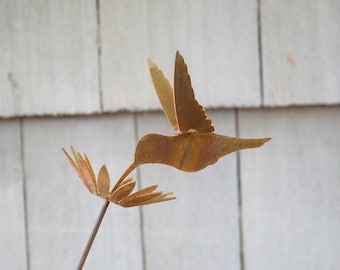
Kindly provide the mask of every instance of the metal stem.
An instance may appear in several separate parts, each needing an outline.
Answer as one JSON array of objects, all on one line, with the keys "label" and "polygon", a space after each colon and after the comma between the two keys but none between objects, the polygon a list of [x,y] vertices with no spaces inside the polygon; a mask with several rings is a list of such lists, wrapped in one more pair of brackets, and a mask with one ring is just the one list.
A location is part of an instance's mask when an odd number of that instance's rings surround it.
[{"label": "metal stem", "polygon": [[[110,201],[105,201],[105,202],[101,210],[94,227],[84,250],[82,256],[78,265],[77,270],[81,270],[83,267],[87,258],[89,252],[91,248],[102,221],[105,214],[109,205]],[[114,187],[111,192],[113,192],[128,175],[139,165],[132,163],[122,175],[119,179]]]},{"label": "metal stem", "polygon": [[92,231],[88,241],[84,250],[82,256],[78,265],[77,270],[81,270],[82,269],[87,258],[89,252],[92,246],[94,240],[98,231],[102,221],[110,202],[106,200],[101,210],[96,222],[95,226]]}]

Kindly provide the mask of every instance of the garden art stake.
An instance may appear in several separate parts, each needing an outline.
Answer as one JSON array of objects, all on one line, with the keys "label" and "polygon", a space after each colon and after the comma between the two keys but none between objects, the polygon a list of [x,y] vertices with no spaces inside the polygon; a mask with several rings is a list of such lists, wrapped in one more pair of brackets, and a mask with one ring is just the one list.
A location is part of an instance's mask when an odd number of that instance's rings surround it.
[{"label": "garden art stake", "polygon": [[164,112],[175,132],[175,136],[168,136],[157,134],[148,134],[141,138],[137,144],[133,163],[126,170],[110,191],[110,179],[108,171],[105,165],[102,166],[96,178],[90,162],[86,155],[79,154],[71,147],[73,158],[63,149],[70,163],[84,184],[91,193],[106,200],[80,261],[77,269],[82,269],[99,227],[110,202],[114,203],[123,207],[141,206],[175,199],[172,192],[166,193],[156,190],[158,185],[153,185],[133,193],[136,183],[132,178],[127,178],[130,173],[141,164],[158,163],[168,165],[187,172],[195,172],[215,163],[220,158],[227,154],[242,149],[260,147],[271,138],[245,139],[225,136],[213,133],[214,128],[204,109],[196,100],[184,59],[177,50],[175,60],[174,83],[174,89],[156,64],[149,59],[148,64],[153,83]]}]

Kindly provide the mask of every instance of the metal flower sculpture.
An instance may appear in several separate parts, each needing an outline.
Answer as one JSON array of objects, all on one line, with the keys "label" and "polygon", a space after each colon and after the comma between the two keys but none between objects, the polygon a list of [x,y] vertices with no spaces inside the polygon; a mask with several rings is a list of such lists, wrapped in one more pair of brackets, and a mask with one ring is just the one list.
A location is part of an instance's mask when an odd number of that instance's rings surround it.
[{"label": "metal flower sculpture", "polygon": [[124,207],[138,206],[160,202],[175,199],[172,195],[174,193],[164,193],[160,191],[156,192],[157,185],[150,186],[133,193],[132,192],[135,187],[136,183],[132,178],[124,179],[110,191],[110,177],[106,165],[104,165],[100,168],[97,179],[95,175],[90,162],[86,154],[82,155],[76,152],[72,146],[71,148],[74,159],[69,155],[65,149],[63,150],[72,166],[84,184],[91,193],[104,199]]},{"label": "metal flower sculpture", "polygon": [[168,136],[157,134],[148,134],[141,138],[136,147],[134,160],[116,183],[110,192],[110,178],[106,166],[102,166],[96,178],[89,160],[86,155],[82,156],[71,147],[74,159],[63,149],[70,163],[90,192],[106,200],[83,254],[77,270],[82,268],[105,213],[110,202],[126,207],[137,206],[175,199],[172,193],[155,192],[157,185],[150,186],[139,191],[132,193],[136,183],[132,178],[126,178],[138,166],[149,163],[158,163],[168,165],[187,172],[195,172],[215,163],[220,158],[232,152],[242,149],[260,147],[271,138],[246,139],[231,137],[213,133],[214,128],[204,109],[196,100],[186,65],[182,56],[177,50],[175,61],[174,89],[156,64],[149,59],[148,64],[153,83],[164,112],[175,132],[175,136]]}]

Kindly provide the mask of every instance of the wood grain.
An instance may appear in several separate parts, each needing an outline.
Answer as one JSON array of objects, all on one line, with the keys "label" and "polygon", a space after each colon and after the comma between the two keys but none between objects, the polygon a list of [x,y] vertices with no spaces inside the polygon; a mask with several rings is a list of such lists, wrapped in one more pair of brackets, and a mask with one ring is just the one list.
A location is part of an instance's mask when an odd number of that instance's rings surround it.
[{"label": "wood grain", "polygon": [[295,1],[281,1],[263,0],[261,4],[261,9],[263,60],[264,94],[264,104],[270,106],[298,104],[340,104],[340,78],[339,74],[340,66],[340,2],[331,0],[312,2],[307,0]]},{"label": "wood grain", "polygon": [[173,82],[175,52],[177,48],[185,57],[198,100],[207,107],[234,106],[255,106],[260,104],[258,50],[256,8],[256,1],[191,1],[125,1],[121,2],[101,1],[102,70],[102,75],[104,103],[104,110],[116,110],[121,109],[140,110],[161,108],[152,90],[153,88],[147,68],[147,57],[153,59],[164,72],[167,78]]},{"label": "wood grain", "polygon": [[21,158],[20,125],[18,120],[11,120],[7,121],[0,121],[0,175],[0,217],[0,269],[26,269],[27,260],[26,255],[25,218],[24,209],[24,197],[23,182],[24,176]]},{"label": "wood grain", "polygon": [[276,269],[281,270],[316,269],[337,269],[340,263],[339,255],[340,243],[340,169],[339,165],[340,149],[340,128],[338,124],[340,120],[340,108],[317,108],[266,110],[256,111],[252,110],[240,112],[240,135],[267,135],[272,137],[272,141],[256,151],[241,152],[241,172],[243,207],[245,268],[253,270]]},{"label": "wood grain", "polygon": [[30,115],[43,114],[86,113],[99,111],[98,66],[96,38],[96,11],[95,2],[90,0],[82,1],[50,1],[44,0],[39,2],[31,1],[8,1],[2,2],[0,10],[0,78],[1,82],[0,101],[0,116]]}]

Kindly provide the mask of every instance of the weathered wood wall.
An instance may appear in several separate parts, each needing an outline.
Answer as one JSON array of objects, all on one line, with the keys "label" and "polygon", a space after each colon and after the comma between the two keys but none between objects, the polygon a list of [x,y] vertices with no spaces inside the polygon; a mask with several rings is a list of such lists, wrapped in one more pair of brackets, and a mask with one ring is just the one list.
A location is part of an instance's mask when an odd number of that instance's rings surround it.
[{"label": "weathered wood wall", "polygon": [[68,164],[60,149],[72,144],[80,151],[88,154],[96,170],[104,163],[108,165],[112,179],[117,179],[132,160],[136,141],[146,133],[172,134],[171,130],[159,107],[147,69],[146,58],[151,57],[171,80],[175,50],[179,49],[186,59],[198,100],[208,108],[218,133],[245,137],[271,136],[273,140],[262,148],[234,153],[220,160],[217,164],[197,173],[186,173],[161,165],[143,166],[134,174],[141,186],[157,183],[163,191],[175,191],[178,200],[161,204],[129,209],[111,205],[84,269],[230,269],[245,270],[284,269],[338,269],[340,262],[340,78],[340,4],[335,1],[221,1],[105,1],[23,1],[2,1],[0,6],[0,121],[0,269],[74,269],[103,202],[88,193]]}]

